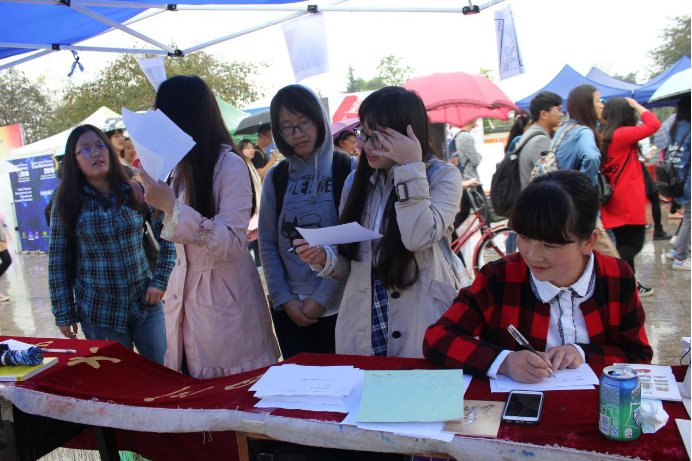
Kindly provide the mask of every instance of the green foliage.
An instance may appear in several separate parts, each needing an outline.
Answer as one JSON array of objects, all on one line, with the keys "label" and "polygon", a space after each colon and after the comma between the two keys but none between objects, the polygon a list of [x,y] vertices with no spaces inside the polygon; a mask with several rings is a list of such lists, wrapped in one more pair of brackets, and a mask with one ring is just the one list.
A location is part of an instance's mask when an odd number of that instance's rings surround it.
[{"label": "green foliage", "polygon": [[656,75],[668,68],[684,56],[690,56],[691,52],[691,23],[689,15],[672,18],[673,24],[663,30],[660,37],[663,41],[663,44],[649,52],[649,56],[653,61],[655,66],[651,74],[652,79]]},{"label": "green foliage", "polygon": [[616,73],[612,74],[612,77],[623,81],[635,84],[637,84],[637,73],[635,72],[631,72],[625,75],[621,75]]},{"label": "green foliage", "polygon": [[365,80],[356,76],[353,68],[350,64],[346,76],[347,82],[346,93],[376,90],[388,86],[394,86],[401,85],[413,75],[414,69],[408,66],[402,66],[400,63],[400,58],[393,56],[386,56],[381,59],[379,65],[377,66],[378,76],[369,80]]},{"label": "green foliage", "polygon": [[[54,133],[68,128],[86,117],[103,105],[119,112],[122,106],[135,111],[152,108],[156,92],[136,62],[142,57],[124,53],[116,59],[93,80],[80,85],[67,87],[49,130]],[[239,62],[225,62],[202,50],[180,58],[165,58],[166,76],[171,77],[177,75],[196,75],[203,79],[217,96],[237,107],[251,102],[263,96],[261,90],[254,84],[253,79],[263,67],[268,67],[265,63],[254,64]]]},{"label": "green foliage", "polygon": [[0,126],[21,124],[25,143],[30,143],[46,137],[49,133],[47,125],[51,117],[51,104],[40,84],[33,82],[26,77],[22,71],[11,68],[0,72],[0,113]]},{"label": "green foliage", "polygon": [[485,68],[481,67],[478,74],[486,78],[491,81],[493,81],[493,71],[490,69]]}]

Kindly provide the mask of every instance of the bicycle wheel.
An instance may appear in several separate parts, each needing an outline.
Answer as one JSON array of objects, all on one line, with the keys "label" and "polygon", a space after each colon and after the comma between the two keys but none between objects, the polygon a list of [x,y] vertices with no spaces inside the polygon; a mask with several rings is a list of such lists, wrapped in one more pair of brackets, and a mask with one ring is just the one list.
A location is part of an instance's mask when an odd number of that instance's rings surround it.
[{"label": "bicycle wheel", "polygon": [[492,261],[499,259],[508,254],[507,247],[507,241],[510,234],[512,232],[510,228],[502,226],[490,230],[491,235],[485,234],[477,244],[474,254],[474,273],[477,273],[486,264]]}]

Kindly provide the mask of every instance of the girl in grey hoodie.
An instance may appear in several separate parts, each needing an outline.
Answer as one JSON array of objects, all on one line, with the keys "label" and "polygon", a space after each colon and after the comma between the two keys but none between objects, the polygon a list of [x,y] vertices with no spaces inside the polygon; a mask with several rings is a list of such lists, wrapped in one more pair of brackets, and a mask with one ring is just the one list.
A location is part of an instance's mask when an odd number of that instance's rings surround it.
[{"label": "girl in grey hoodie", "polygon": [[[276,145],[286,159],[268,171],[264,179],[259,218],[259,239],[260,253],[269,295],[274,326],[284,360],[300,352],[335,353],[334,330],[345,281],[321,278],[292,251],[292,239],[301,238],[295,227],[319,228],[337,225],[339,218],[333,190],[333,142],[327,114],[319,99],[311,90],[299,85],[291,85],[280,89],[271,102],[271,125]],[[351,169],[354,162],[347,162]],[[283,181],[277,178],[283,174]]]}]

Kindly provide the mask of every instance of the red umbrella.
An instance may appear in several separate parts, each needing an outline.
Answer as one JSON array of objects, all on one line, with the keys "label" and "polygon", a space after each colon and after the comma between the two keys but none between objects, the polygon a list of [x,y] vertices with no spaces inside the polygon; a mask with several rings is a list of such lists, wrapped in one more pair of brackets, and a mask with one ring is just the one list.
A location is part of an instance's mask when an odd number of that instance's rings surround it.
[{"label": "red umbrella", "polygon": [[485,117],[501,119],[506,121],[508,112],[513,111],[521,111],[494,83],[482,76],[458,72],[454,73],[438,73],[409,80],[402,85],[404,88],[415,91],[420,95],[426,107],[431,123],[446,123],[462,127],[475,118]]}]

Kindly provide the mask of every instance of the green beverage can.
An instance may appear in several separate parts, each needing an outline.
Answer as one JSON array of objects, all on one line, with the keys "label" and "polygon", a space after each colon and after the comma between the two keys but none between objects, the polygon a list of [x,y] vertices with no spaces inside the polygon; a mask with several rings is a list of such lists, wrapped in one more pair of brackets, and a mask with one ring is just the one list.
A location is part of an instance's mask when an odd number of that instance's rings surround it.
[{"label": "green beverage can", "polygon": [[641,386],[636,371],[631,368],[622,366],[610,366],[605,368],[600,379],[599,394],[599,405],[600,409],[599,430],[604,436],[612,440],[623,441],[629,441],[637,439],[641,434],[640,406],[641,402]]}]

